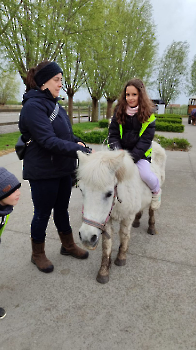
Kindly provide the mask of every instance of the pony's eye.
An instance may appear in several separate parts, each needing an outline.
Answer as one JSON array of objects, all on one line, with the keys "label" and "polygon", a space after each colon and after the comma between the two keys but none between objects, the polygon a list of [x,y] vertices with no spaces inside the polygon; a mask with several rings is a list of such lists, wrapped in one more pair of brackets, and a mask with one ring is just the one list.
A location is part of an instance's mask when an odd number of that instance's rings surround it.
[{"label": "pony's eye", "polygon": [[110,191],[106,193],[105,197],[108,198],[112,196],[112,191]]}]

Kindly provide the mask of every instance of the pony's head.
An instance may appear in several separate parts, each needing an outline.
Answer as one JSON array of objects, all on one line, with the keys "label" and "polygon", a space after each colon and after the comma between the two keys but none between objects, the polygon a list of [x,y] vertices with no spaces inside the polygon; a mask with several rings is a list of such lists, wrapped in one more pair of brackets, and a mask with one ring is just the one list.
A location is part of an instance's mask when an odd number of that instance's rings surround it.
[{"label": "pony's head", "polygon": [[114,204],[115,188],[118,182],[121,182],[126,176],[125,166],[124,161],[125,151],[102,151],[87,155],[79,151],[78,150],[79,166],[77,176],[79,180],[79,187],[82,193],[83,199],[83,222],[79,230],[79,235],[82,242],[88,249],[94,249],[97,247],[103,226],[107,221],[111,209]]}]

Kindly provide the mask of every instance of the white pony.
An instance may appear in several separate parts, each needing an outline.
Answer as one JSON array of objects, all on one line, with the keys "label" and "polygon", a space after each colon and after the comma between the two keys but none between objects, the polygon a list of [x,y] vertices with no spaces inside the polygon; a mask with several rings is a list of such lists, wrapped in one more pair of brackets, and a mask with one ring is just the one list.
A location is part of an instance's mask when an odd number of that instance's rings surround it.
[{"label": "white pony", "polygon": [[[149,207],[149,221],[148,234],[156,234],[155,226],[154,212],[150,207],[152,199],[152,194],[148,186],[141,180],[138,169],[127,151],[118,150],[114,151],[104,150],[88,155],[78,151],[79,163],[78,174],[79,186],[83,196],[83,222],[79,231],[79,235],[82,242],[88,249],[96,249],[102,232],[102,262],[97,277],[97,281],[101,283],[107,283],[109,280],[109,269],[111,262],[112,239],[113,231],[113,221],[116,220],[120,223],[119,237],[120,235],[120,245],[115,264],[121,266],[126,265],[126,254],[130,237],[131,226],[138,227],[143,208]],[[152,169],[159,179],[161,187],[165,179],[166,152],[158,143],[153,142],[152,161],[151,165]]]}]

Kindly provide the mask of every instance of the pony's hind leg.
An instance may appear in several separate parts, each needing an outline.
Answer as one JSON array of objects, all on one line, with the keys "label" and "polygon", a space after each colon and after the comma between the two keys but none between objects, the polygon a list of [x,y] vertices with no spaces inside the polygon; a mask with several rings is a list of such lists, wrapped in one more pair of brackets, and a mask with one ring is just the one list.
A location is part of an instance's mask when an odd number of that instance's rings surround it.
[{"label": "pony's hind leg", "polygon": [[149,226],[147,232],[149,234],[153,235],[157,234],[157,232],[155,228],[155,223],[154,210],[151,209],[151,206],[149,209],[149,220],[148,222]]},{"label": "pony's hind leg", "polygon": [[133,227],[136,228],[140,226],[140,219],[143,213],[143,211],[141,211],[137,213],[134,220],[132,224]]},{"label": "pony's hind leg", "polygon": [[124,266],[126,263],[126,255],[130,238],[131,224],[130,220],[122,220],[120,226],[119,237],[120,235],[120,244],[118,253],[115,261],[113,262],[118,266]]},{"label": "pony's hind leg", "polygon": [[109,270],[111,263],[111,256],[112,240],[112,235],[113,231],[111,226],[109,227],[107,227],[107,232],[110,236],[111,237],[109,240],[103,233],[102,238],[102,259],[101,266],[98,273],[96,278],[97,282],[104,284],[108,282],[109,280]]}]

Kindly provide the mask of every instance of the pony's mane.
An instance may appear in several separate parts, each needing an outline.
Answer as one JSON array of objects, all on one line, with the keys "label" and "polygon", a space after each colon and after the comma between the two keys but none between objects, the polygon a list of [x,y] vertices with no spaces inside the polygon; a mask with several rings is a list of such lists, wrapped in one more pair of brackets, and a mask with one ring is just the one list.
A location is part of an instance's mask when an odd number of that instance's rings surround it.
[{"label": "pony's mane", "polygon": [[[77,171],[77,175],[78,179],[83,181],[88,184],[88,186],[94,187],[102,189],[114,182],[114,175],[117,179],[119,183],[120,182],[130,179],[135,168],[134,162],[130,156],[126,151],[118,151],[120,150],[112,151],[105,150],[99,151],[85,157],[88,158],[83,162],[79,162],[79,167]],[[119,156],[121,159],[121,161],[118,160]],[[114,170],[116,164],[116,168],[114,172]]]}]

